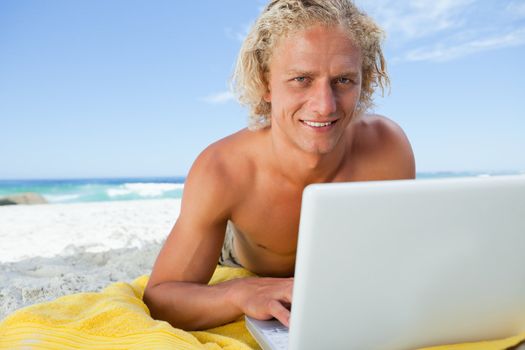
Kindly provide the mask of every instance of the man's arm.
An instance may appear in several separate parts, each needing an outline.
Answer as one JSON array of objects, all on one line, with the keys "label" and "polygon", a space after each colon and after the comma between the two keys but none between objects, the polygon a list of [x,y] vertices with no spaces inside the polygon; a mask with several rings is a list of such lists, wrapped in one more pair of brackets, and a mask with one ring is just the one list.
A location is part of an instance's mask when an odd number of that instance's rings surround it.
[{"label": "man's arm", "polygon": [[288,325],[289,312],[280,302],[291,303],[293,279],[281,278],[248,278],[229,281],[212,286],[207,285],[216,267],[223,243],[227,221],[230,216],[232,207],[236,202],[239,195],[224,163],[220,159],[220,153],[216,145],[212,145],[200,155],[193,165],[186,181],[180,214],[156,261],[143,298],[154,318],[165,320],[175,327],[189,330],[210,328],[230,322],[245,314],[260,319],[277,318]]}]

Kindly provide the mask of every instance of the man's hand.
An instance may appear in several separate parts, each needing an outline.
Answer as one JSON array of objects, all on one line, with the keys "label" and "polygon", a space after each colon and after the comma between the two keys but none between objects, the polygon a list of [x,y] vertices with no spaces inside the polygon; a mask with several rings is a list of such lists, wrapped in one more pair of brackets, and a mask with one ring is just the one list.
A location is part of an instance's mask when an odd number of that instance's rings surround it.
[{"label": "man's hand", "polygon": [[244,278],[231,281],[232,298],[231,302],[239,308],[245,314],[256,319],[263,320],[267,320],[274,317],[289,328],[290,311],[288,307],[292,304],[293,277],[291,278]]}]

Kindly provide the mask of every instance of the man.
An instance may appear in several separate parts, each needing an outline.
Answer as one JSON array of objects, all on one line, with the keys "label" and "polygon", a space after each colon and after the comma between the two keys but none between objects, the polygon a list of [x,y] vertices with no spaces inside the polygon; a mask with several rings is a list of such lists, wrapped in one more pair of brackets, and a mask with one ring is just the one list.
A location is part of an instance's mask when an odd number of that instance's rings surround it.
[{"label": "man", "polygon": [[[234,76],[240,100],[251,108],[252,122],[249,130],[242,130],[211,145],[198,156],[186,180],[180,215],[156,261],[144,297],[153,317],[166,320],[174,326],[188,330],[209,328],[230,322],[245,314],[260,319],[276,318],[288,326],[290,312],[287,307],[292,302],[292,289],[301,199],[304,186],[314,183],[415,178],[415,164],[410,144],[401,129],[393,122],[383,117],[363,114],[371,104],[374,87],[389,83],[380,44],[383,32],[348,0],[273,0],[266,8],[243,43]],[[262,277],[239,279],[207,286],[219,259],[225,265],[242,266]]]}]

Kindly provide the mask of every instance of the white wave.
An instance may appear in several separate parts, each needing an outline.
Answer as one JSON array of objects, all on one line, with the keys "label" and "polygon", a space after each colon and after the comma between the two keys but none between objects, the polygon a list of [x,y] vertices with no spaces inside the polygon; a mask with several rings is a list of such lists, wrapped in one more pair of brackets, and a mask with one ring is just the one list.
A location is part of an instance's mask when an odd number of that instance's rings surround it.
[{"label": "white wave", "polygon": [[127,195],[132,193],[132,191],[126,189],[120,188],[114,188],[106,190],[106,192],[110,197],[114,197]]},{"label": "white wave", "polygon": [[68,201],[76,199],[80,197],[80,195],[76,194],[72,194],[68,195],[44,195],[44,197],[48,202],[55,203]]},{"label": "white wave", "polygon": [[177,190],[182,190],[185,184],[161,183],[125,183],[118,188],[108,189],[107,193],[110,197],[125,196],[123,195],[135,194],[142,197],[157,197],[162,196],[165,192]]}]

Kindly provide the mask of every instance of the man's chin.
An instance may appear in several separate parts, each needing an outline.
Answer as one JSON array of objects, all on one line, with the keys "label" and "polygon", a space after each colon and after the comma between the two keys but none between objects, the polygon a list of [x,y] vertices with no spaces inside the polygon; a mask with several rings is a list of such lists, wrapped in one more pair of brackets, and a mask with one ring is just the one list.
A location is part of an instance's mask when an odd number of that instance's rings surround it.
[{"label": "man's chin", "polygon": [[335,145],[329,144],[307,144],[309,145],[304,145],[303,150],[307,153],[314,155],[320,155],[318,156],[327,155],[333,152],[335,148]]}]

